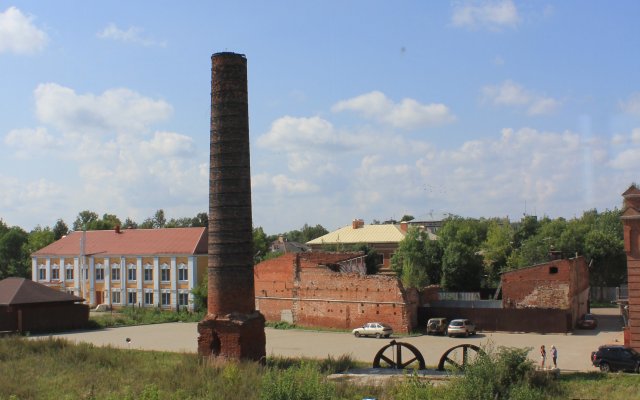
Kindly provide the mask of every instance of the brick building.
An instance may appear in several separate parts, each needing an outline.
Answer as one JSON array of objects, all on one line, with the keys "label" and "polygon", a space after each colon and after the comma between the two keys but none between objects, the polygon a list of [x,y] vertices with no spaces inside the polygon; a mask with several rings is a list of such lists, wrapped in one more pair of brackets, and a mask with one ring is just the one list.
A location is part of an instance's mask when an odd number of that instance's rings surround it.
[{"label": "brick building", "polygon": [[633,184],[628,190],[623,193],[624,202],[623,207],[622,221],[624,229],[624,247],[627,257],[628,291],[628,325],[625,329],[625,344],[640,352],[640,190]]},{"label": "brick building", "polygon": [[[405,236],[410,223],[402,222],[399,224],[374,224],[368,225],[361,219],[354,219],[351,224],[329,233],[306,243],[314,251],[326,251],[328,247],[336,251],[341,245],[345,247],[364,244],[375,251],[380,257],[378,264],[382,265],[383,270],[390,268],[390,260],[398,246]],[[425,229],[430,240],[434,240],[438,237],[432,233],[429,229]]]},{"label": "brick building", "polygon": [[180,307],[193,308],[193,296],[190,291],[206,276],[207,260],[207,233],[205,227],[190,228],[105,230],[81,232],[76,231],[37,251],[32,254],[32,280],[56,289],[85,298],[91,307],[103,304],[116,307],[127,306],[158,307],[169,309]]},{"label": "brick building", "polygon": [[[389,324],[397,332],[407,333],[417,325],[417,316],[418,296],[416,290],[405,290],[397,277],[364,274],[364,257],[362,253],[336,253],[314,252],[312,253],[289,253],[276,258],[259,263],[254,269],[256,307],[265,317],[267,321],[286,321],[301,326],[351,329],[368,322],[377,321]],[[339,272],[348,270],[357,272]]]},{"label": "brick building", "polygon": [[571,319],[571,323],[573,327],[581,315],[588,312],[589,288],[589,272],[583,256],[571,259],[560,259],[522,269],[502,273],[501,281],[503,304],[503,309],[516,308],[521,309],[528,308],[566,310]]}]

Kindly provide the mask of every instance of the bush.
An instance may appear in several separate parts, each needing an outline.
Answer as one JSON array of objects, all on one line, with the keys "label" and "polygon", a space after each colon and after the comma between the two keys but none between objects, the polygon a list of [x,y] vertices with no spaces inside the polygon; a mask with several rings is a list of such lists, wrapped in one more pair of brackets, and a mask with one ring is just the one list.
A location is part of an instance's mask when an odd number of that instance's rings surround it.
[{"label": "bush", "polygon": [[262,389],[260,395],[260,400],[330,400],[335,398],[335,387],[333,383],[327,382],[317,365],[309,363],[302,363],[301,365],[284,370],[268,369],[264,375],[262,382]]}]

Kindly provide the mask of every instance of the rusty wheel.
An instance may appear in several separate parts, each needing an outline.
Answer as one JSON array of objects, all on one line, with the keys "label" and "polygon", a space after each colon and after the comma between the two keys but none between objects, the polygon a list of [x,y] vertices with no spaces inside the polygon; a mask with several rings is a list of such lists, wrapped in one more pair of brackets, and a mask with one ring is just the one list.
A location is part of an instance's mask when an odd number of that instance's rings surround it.
[{"label": "rusty wheel", "polygon": [[[392,340],[389,344],[380,349],[376,355],[373,362],[373,368],[383,368],[404,369],[408,367],[416,367],[419,369],[426,369],[424,358],[418,349],[412,345],[407,343]],[[403,348],[404,350],[404,357],[403,357]],[[408,353],[412,353],[408,356],[407,358]]]},{"label": "rusty wheel", "polygon": [[462,345],[454,346],[445,352],[440,359],[437,369],[441,371],[445,371],[445,366],[451,367],[455,370],[464,370],[468,364],[474,361],[479,357],[485,354],[479,347],[472,344],[460,344]]}]

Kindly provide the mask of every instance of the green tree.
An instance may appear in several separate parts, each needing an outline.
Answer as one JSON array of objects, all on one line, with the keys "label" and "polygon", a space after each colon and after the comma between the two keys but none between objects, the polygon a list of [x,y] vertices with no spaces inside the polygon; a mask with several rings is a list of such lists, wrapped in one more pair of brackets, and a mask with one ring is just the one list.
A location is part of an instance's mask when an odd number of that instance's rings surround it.
[{"label": "green tree", "polygon": [[65,222],[61,219],[58,219],[52,229],[54,236],[54,240],[58,240],[65,236],[69,233],[69,229]]},{"label": "green tree", "polygon": [[475,248],[463,242],[458,241],[449,243],[445,248],[442,259],[442,277],[441,284],[446,290],[459,291],[470,291],[479,289],[481,285],[483,267],[482,258]]},{"label": "green tree", "polygon": [[26,245],[25,250],[26,254],[29,255],[34,252],[41,249],[55,241],[55,233],[48,227],[42,228],[38,226],[29,233],[28,237],[28,241]]},{"label": "green tree", "polygon": [[405,222],[411,221],[415,219],[415,217],[411,215],[404,215],[400,220],[400,222]]},{"label": "green tree", "polygon": [[22,228],[16,227],[6,229],[0,238],[0,280],[10,276],[24,277],[27,278],[30,276],[30,269],[29,254],[26,252],[29,235]]},{"label": "green tree", "polygon": [[255,227],[253,230],[254,264],[257,264],[265,258],[268,255],[269,251],[270,242],[268,241],[267,236],[264,231],[262,227]]},{"label": "green tree", "polygon": [[134,229],[138,228],[138,224],[134,221],[128,217],[125,220],[124,224],[122,226],[123,229]]},{"label": "green tree", "polygon": [[407,232],[404,239],[400,242],[397,249],[391,258],[391,267],[400,278],[405,287],[412,287],[420,289],[429,284],[429,278],[427,272],[427,256],[424,243],[428,239],[427,235],[416,228],[411,227]]},{"label": "green tree", "polygon": [[80,231],[84,229],[90,230],[89,226],[94,222],[98,221],[99,217],[97,213],[88,210],[84,210],[79,213],[76,219],[73,224],[73,231]]},{"label": "green tree", "polygon": [[497,219],[490,222],[488,227],[486,239],[481,245],[481,249],[483,258],[484,273],[487,277],[487,281],[490,285],[495,287],[500,279],[500,274],[506,267],[508,258],[512,250],[514,232],[511,225],[508,220],[499,220]]}]

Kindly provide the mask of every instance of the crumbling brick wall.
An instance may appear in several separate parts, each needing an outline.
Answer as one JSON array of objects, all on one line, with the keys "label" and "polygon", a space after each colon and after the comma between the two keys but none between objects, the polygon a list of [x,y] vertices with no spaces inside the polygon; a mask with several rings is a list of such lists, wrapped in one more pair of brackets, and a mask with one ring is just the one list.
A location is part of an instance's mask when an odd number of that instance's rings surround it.
[{"label": "crumbling brick wall", "polygon": [[583,314],[587,312],[588,306],[589,278],[587,266],[583,257],[556,260],[546,263],[505,273],[502,276],[503,308],[533,308],[566,310],[570,312],[574,323]]},{"label": "crumbling brick wall", "polygon": [[[408,333],[417,323],[417,311],[418,295],[410,291],[405,291],[397,277],[336,272],[318,265],[324,263],[319,253],[311,257],[305,257],[294,254],[289,254],[258,264],[255,270],[256,306],[268,321],[280,321],[283,315],[291,314],[294,323],[301,326],[351,329],[368,322],[376,321],[389,324],[397,332]],[[331,255],[331,260],[338,262],[336,256]]]}]

